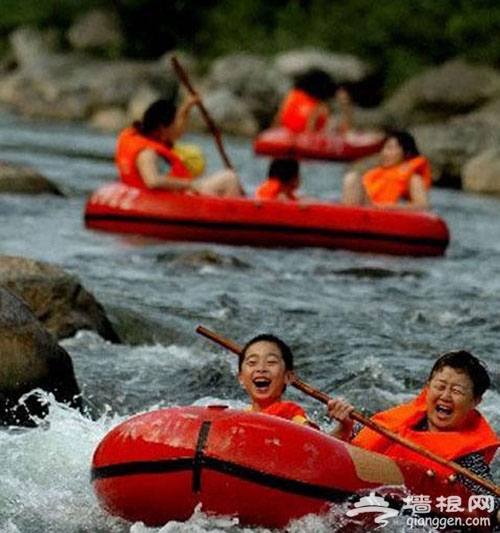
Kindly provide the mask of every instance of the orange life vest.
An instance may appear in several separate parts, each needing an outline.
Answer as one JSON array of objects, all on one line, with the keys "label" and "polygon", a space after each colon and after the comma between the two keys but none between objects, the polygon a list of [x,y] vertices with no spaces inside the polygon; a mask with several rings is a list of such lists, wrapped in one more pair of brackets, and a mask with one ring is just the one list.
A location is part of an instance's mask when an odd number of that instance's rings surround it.
[{"label": "orange life vest", "polygon": [[[445,459],[452,460],[476,452],[481,453],[487,463],[490,463],[500,443],[492,428],[484,418],[477,410],[473,410],[466,426],[456,431],[444,431],[440,432],[418,431],[414,428],[425,418],[427,409],[426,402],[427,387],[416,398],[410,402],[385,411],[375,415],[371,420],[404,438]],[[451,470],[415,452],[368,428],[364,428],[351,440],[351,444],[392,457],[411,461],[422,465],[444,475],[453,474]]]},{"label": "orange life vest", "polygon": [[[306,413],[299,405],[293,402],[283,401],[274,403],[261,411],[259,411],[260,413],[275,416],[289,420],[299,424],[304,424],[316,427],[316,425],[308,420]],[[253,407],[249,406],[247,410],[251,411]]]},{"label": "orange life vest", "polygon": [[[302,90],[296,89],[292,89],[287,96],[281,109],[280,122],[281,125],[296,133],[303,132],[306,130],[308,119],[320,103],[318,99],[311,96]],[[321,130],[325,125],[328,117],[326,113],[320,113],[317,118],[315,129],[317,131]]]},{"label": "orange life vest", "polygon": [[191,178],[191,174],[178,155],[175,154],[173,150],[161,143],[141,135],[135,127],[130,127],[122,131],[118,137],[115,161],[118,169],[120,180],[124,183],[131,186],[143,189],[148,189],[136,165],[137,157],[142,150],[147,149],[153,150],[168,162],[171,166],[170,175],[174,177],[183,178]]},{"label": "orange life vest", "polygon": [[416,174],[422,176],[425,186],[429,189],[432,183],[430,167],[426,159],[421,155],[391,167],[377,167],[368,171],[364,174],[362,179],[365,190],[372,203],[377,204],[395,204],[401,199],[407,199],[409,196],[409,190],[411,177]]},{"label": "orange life vest", "polygon": [[278,199],[280,195],[285,195],[287,199],[292,200],[297,200],[297,199],[293,191],[290,187],[282,183],[279,179],[271,177],[258,186],[255,192],[255,197],[260,200],[269,200]]}]

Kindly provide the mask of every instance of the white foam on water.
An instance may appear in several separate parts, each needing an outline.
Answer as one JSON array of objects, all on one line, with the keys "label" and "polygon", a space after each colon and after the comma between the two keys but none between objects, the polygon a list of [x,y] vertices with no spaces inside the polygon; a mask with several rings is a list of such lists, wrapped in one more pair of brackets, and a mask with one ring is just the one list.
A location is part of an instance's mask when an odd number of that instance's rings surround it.
[{"label": "white foam on water", "polygon": [[53,401],[49,395],[45,395],[45,400],[50,403],[50,414],[38,427],[31,429],[10,428],[0,432],[0,455],[3,459],[2,483],[0,483],[0,531],[19,531],[26,533],[43,531],[47,533],[82,531],[119,531],[117,520],[108,516],[99,508],[90,483],[90,468],[92,454],[99,441],[120,420],[106,416],[97,421],[91,421],[76,411]]}]

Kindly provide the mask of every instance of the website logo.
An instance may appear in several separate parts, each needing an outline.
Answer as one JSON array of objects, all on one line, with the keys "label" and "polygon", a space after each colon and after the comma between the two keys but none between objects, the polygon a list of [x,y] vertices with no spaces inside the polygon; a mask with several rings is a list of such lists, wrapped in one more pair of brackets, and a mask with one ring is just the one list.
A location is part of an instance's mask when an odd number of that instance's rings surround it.
[{"label": "website logo", "polygon": [[374,518],[374,522],[381,525],[375,529],[377,529],[386,526],[388,523],[388,518],[393,518],[399,514],[399,510],[391,508],[388,503],[383,497],[377,496],[374,492],[370,492],[369,496],[362,497],[359,502],[354,504],[355,509],[347,511],[347,516],[352,517],[362,513],[379,513],[379,515]]},{"label": "website logo", "polygon": [[[402,509],[391,508],[388,502],[382,496],[378,496],[373,491],[367,496],[361,497],[359,501],[354,504],[354,508],[347,511],[345,515],[352,517],[366,513],[378,513],[373,522],[380,524],[376,529],[384,527],[388,524],[388,519],[397,517],[400,513],[407,516],[407,524],[410,528],[417,527],[432,527],[436,529],[443,529],[451,527],[490,526],[490,514],[494,509],[494,497],[487,495],[471,495],[466,503],[462,503],[461,496],[437,496],[434,501],[427,495],[410,495],[402,499]],[[486,516],[469,516],[476,511],[486,511]],[[450,516],[451,513],[467,513],[461,516]]]}]

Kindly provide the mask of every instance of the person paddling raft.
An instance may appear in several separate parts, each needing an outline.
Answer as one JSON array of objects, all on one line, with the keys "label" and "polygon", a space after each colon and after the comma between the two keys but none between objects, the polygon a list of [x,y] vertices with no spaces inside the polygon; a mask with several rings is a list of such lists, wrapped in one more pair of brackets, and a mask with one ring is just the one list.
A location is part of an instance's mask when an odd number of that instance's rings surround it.
[{"label": "person paddling raft", "polygon": [[[439,357],[432,368],[425,387],[417,397],[410,402],[376,414],[371,420],[381,426],[441,457],[455,462],[483,478],[493,481],[489,465],[500,444],[498,437],[489,424],[476,408],[481,401],[484,393],[490,386],[490,378],[486,367],[472,354],[464,350],[447,352]],[[332,398],[327,405],[329,417],[339,423],[333,435],[356,446],[395,458],[409,460],[427,467],[437,475],[450,476],[453,471],[429,459],[366,427],[357,427],[350,416],[354,409],[344,398]],[[491,494],[487,489],[467,477],[458,475],[458,480],[472,492],[478,494]],[[495,495],[493,515],[500,524],[500,498]]]},{"label": "person paddling raft", "polygon": [[119,134],[115,160],[121,181],[130,186],[142,189],[159,189],[225,197],[243,196],[243,190],[235,172],[229,169],[222,170],[204,178],[194,179],[194,172],[175,149],[175,143],[185,131],[190,110],[199,100],[199,95],[190,95],[178,109],[172,100],[161,99],[151,104],[144,113],[142,120],[127,128]]},{"label": "person paddling raft", "polygon": [[251,401],[251,405],[246,410],[280,417],[304,425],[317,428],[316,424],[309,420],[304,410],[296,403],[282,400],[282,396],[293,374],[293,354],[289,346],[276,335],[263,333],[256,336],[247,342],[239,355],[238,372],[238,380],[245,389]]}]

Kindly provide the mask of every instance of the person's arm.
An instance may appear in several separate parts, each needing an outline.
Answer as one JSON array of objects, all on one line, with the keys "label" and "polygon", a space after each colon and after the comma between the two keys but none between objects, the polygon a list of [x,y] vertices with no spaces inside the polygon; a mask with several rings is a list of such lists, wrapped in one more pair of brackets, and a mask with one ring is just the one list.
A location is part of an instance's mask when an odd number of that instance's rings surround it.
[{"label": "person's arm", "polygon": [[327,413],[329,417],[337,422],[337,426],[332,430],[331,435],[335,436],[335,437],[345,441],[349,441],[353,430],[354,422],[350,415],[354,411],[354,407],[343,398],[332,398],[327,405]]},{"label": "person's arm", "polygon": [[[481,453],[476,452],[461,457],[455,460],[455,462],[481,477],[489,481],[494,482],[489,466]],[[497,524],[500,524],[500,497],[494,495],[484,487],[470,479],[459,474],[456,479],[475,494],[484,495],[492,495],[494,498],[494,509],[493,514],[497,520]]]},{"label": "person's arm", "polygon": [[146,185],[151,189],[163,189],[177,191],[191,191],[196,192],[196,187],[193,181],[181,178],[174,177],[160,172],[159,168],[160,164],[159,156],[152,149],[145,149],[140,152],[137,158],[136,163],[138,169]]},{"label": "person's arm", "polygon": [[176,114],[175,121],[175,140],[182,136],[186,129],[189,116],[192,107],[200,102],[200,96],[196,93],[187,97],[180,106]]},{"label": "person's arm", "polygon": [[345,88],[342,87],[337,90],[335,97],[338,104],[339,110],[339,118],[337,122],[336,130],[340,133],[346,133],[353,129],[353,106],[351,97],[349,93]]},{"label": "person's arm", "polygon": [[325,127],[327,127],[331,114],[331,110],[328,104],[324,102],[320,102],[314,109],[308,118],[305,129],[306,132],[316,131],[316,125],[318,120],[320,116],[324,114],[327,118],[326,122]]},{"label": "person's arm", "polygon": [[419,174],[414,174],[411,178],[410,182],[409,193],[409,200],[408,204],[416,210],[428,210],[430,206],[430,202],[429,197],[428,190],[425,185],[423,178]]}]

